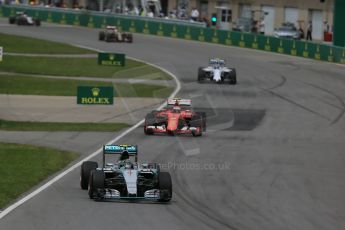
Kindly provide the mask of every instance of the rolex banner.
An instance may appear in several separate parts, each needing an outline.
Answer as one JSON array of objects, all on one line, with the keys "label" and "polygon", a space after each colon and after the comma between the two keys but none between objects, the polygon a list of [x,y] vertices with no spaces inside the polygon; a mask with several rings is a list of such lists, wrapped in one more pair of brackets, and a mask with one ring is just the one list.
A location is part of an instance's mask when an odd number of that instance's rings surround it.
[{"label": "rolex banner", "polygon": [[98,53],[98,63],[99,65],[114,66],[124,66],[125,64],[125,54],[113,53]]},{"label": "rolex banner", "polygon": [[109,86],[110,87],[103,87],[105,86],[100,87],[94,86],[78,86],[77,95],[77,104],[93,104],[102,105],[112,105],[113,103],[113,98],[114,94],[113,87]]}]

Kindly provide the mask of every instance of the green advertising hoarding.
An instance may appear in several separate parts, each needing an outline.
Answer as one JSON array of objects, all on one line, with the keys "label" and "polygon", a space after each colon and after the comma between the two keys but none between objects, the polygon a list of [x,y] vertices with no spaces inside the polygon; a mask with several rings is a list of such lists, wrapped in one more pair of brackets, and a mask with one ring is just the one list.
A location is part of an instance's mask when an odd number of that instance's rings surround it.
[{"label": "green advertising hoarding", "polygon": [[[103,28],[107,25],[113,25],[117,26],[119,30],[152,35],[169,37],[211,43],[254,49],[284,54],[325,61],[345,64],[345,48],[326,44],[287,39],[282,39],[258,34],[244,33],[233,31],[218,30],[213,28],[207,28],[198,26],[194,26],[161,21],[154,21],[154,19],[150,19],[138,17],[125,16],[116,14],[105,14],[87,11],[59,10],[61,9],[33,7],[13,6],[3,5],[0,8],[0,14],[7,17],[14,14],[17,10],[21,11],[25,10],[30,16],[39,17],[42,21],[46,21],[56,23],[72,25],[83,26],[91,28]],[[99,62],[100,64],[115,65],[120,65],[121,60],[110,60],[111,56],[107,57],[103,56]]]},{"label": "green advertising hoarding", "polygon": [[125,66],[125,54],[113,53],[98,53],[98,63],[99,65],[114,66]]},{"label": "green advertising hoarding", "polygon": [[334,33],[333,40],[334,38],[334,45],[345,47],[345,28],[344,24],[345,20],[345,1],[343,0],[334,0],[334,25],[333,29]]},{"label": "green advertising hoarding", "polygon": [[114,90],[112,86],[107,87],[103,86],[78,86],[77,91],[77,104],[90,105],[113,105]]}]

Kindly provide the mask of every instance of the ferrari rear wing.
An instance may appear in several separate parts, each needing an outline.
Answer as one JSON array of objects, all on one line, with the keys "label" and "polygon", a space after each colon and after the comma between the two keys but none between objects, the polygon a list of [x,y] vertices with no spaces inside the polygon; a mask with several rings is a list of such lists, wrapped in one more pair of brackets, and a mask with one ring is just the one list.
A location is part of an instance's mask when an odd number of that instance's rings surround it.
[{"label": "ferrari rear wing", "polygon": [[191,99],[185,99],[175,98],[171,98],[173,99],[168,99],[167,101],[167,105],[170,106],[178,105],[179,106],[191,106],[191,102],[192,103]]},{"label": "ferrari rear wing", "polygon": [[121,155],[125,153],[129,155],[127,156],[135,156],[135,160],[137,163],[138,157],[138,146],[136,145],[104,145],[103,148],[103,168],[105,164],[105,155],[119,154]]}]

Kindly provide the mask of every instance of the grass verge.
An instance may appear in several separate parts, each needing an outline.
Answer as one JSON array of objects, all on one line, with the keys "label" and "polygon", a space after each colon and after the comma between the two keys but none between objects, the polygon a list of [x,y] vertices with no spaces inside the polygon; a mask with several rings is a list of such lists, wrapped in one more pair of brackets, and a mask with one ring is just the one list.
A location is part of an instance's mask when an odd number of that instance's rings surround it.
[{"label": "grass verge", "polygon": [[12,35],[0,33],[0,45],[4,48],[4,52],[21,53],[49,54],[92,54],[96,52],[89,50],[80,48],[66,44],[38,39],[31,38],[27,37]]},{"label": "grass verge", "polygon": [[33,95],[63,96],[77,96],[77,86],[114,86],[114,93],[115,97],[153,97],[164,98],[169,96],[173,90],[173,88],[164,86],[139,84],[118,83],[91,81],[60,79],[54,79],[34,77],[0,75],[0,94],[10,94]]},{"label": "grass verge", "polygon": [[78,157],[78,154],[70,152],[56,150],[43,147],[37,147],[28,145],[4,143],[0,143],[0,208],[3,208],[33,186],[38,184],[38,183],[59,170],[67,166],[72,161]]},{"label": "grass verge", "polygon": [[0,64],[0,70],[2,71],[20,73],[49,75],[60,76],[73,76],[77,77],[82,76],[86,77],[111,78],[140,78],[156,80],[168,80],[172,78],[169,75],[163,72],[158,69],[140,62],[128,59],[126,61],[126,66],[122,67],[118,66],[102,66],[97,64],[97,58],[71,58],[63,57],[65,58],[49,57],[36,57],[14,56],[5,55],[2,62]]},{"label": "grass verge", "polygon": [[129,127],[131,125],[124,123],[81,123],[59,122],[38,122],[16,121],[12,121],[4,120],[0,119],[0,130],[13,131],[83,131],[106,132],[113,132],[120,131],[121,129]]}]

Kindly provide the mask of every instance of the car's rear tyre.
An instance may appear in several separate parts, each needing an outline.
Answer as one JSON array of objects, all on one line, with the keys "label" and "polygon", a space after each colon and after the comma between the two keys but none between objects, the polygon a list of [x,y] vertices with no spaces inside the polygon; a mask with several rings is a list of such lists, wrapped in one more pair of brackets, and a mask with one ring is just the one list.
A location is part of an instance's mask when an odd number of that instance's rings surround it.
[{"label": "car's rear tyre", "polygon": [[104,41],[105,39],[105,32],[104,31],[100,31],[99,34],[99,39],[100,41]]},{"label": "car's rear tyre", "polygon": [[172,196],[172,182],[171,177],[169,172],[160,172],[158,175],[159,190],[161,191],[161,196],[159,200],[161,202],[168,202],[171,200]]},{"label": "car's rear tyre", "polygon": [[151,129],[146,127],[149,125],[145,124],[144,127],[144,133],[147,135],[153,135],[154,133],[155,132]]},{"label": "car's rear tyre", "polygon": [[90,174],[89,184],[88,188],[88,192],[90,199],[99,198],[101,197],[96,197],[99,189],[104,189],[105,175],[104,171],[92,170]]},{"label": "car's rear tyre", "polygon": [[201,136],[202,136],[203,126],[203,121],[202,116],[198,114],[198,115],[193,116],[191,120],[190,121],[190,127],[199,128],[199,131],[194,131],[193,129],[192,134],[192,135],[196,137]]},{"label": "car's rear tyre", "polygon": [[194,131],[192,131],[192,135],[195,137],[199,137],[202,136],[202,131],[198,132]]},{"label": "car's rear tyre", "polygon": [[91,171],[97,168],[98,167],[98,163],[97,162],[89,161],[84,161],[81,166],[80,177],[80,185],[83,190],[84,190],[88,189],[89,180]]},{"label": "car's rear tyre", "polygon": [[22,18],[18,18],[17,21],[17,25],[23,25],[24,23],[23,24],[23,19]]},{"label": "car's rear tyre", "polygon": [[154,133],[154,131],[152,129],[148,128],[147,127],[145,124],[144,129],[144,133],[147,135],[153,135]]},{"label": "car's rear tyre", "polygon": [[39,19],[34,19],[34,22],[35,26],[40,26],[41,24],[41,20]]},{"label": "car's rear tyre", "polygon": [[144,133],[147,135],[152,135],[154,133],[152,129],[149,129],[146,127],[155,125],[156,121],[155,116],[153,113],[148,113],[150,114],[147,114],[145,118],[144,129]]},{"label": "car's rear tyre", "polygon": [[131,34],[126,34],[127,38],[127,42],[130,43],[134,42],[133,41],[133,35]]},{"label": "car's rear tyre", "polygon": [[203,131],[206,131],[206,125],[207,127],[206,122],[206,113],[204,112],[199,112],[197,113],[201,116],[202,120],[202,123]]}]

